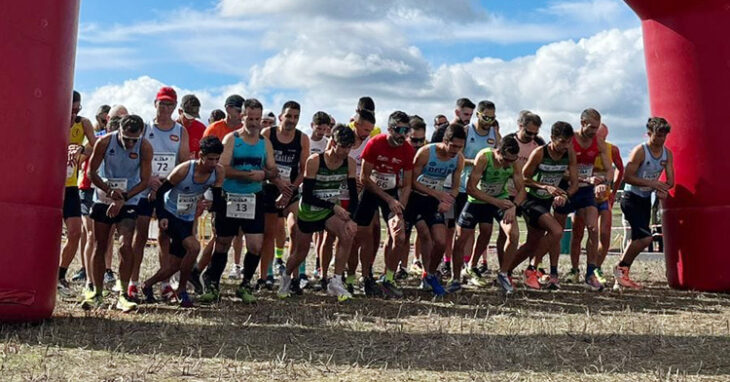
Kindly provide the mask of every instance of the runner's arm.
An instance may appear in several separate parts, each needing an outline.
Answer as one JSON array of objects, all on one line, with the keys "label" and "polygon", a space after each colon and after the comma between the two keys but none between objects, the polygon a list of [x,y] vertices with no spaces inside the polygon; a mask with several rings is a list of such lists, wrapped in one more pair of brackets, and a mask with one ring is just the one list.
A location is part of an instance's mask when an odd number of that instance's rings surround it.
[{"label": "runner's arm", "polygon": [[305,172],[303,176],[303,182],[302,201],[309,205],[326,209],[330,209],[334,208],[334,203],[320,198],[313,194],[316,183],[316,177],[319,167],[319,154],[313,154],[305,161]]},{"label": "runner's arm", "polygon": [[413,176],[413,169],[409,170],[404,170],[403,173],[404,179],[403,186],[399,195],[399,199],[402,206],[406,206],[409,199],[412,187],[411,187]]},{"label": "runner's arm", "polygon": [[174,168],[173,170],[164,181],[161,186],[157,189],[156,193],[155,204],[158,211],[164,208],[164,194],[171,190],[184,179],[188,172],[190,167],[189,162],[183,162]]},{"label": "runner's arm", "polygon": [[665,169],[666,181],[665,183],[670,187],[668,188],[673,188],[675,184],[674,183],[675,181],[673,163],[673,154],[669,149],[665,149],[667,150],[667,163]]},{"label": "runner's arm", "polygon": [[143,139],[141,144],[140,153],[140,182],[133,187],[127,192],[126,199],[128,199],[146,190],[151,174],[151,163],[153,155],[153,150],[152,146],[148,140]]},{"label": "runner's arm", "polygon": [[300,165],[299,173],[297,177],[292,184],[292,187],[297,188],[301,185],[303,180],[307,161],[310,153],[310,141],[308,136],[304,134],[301,134],[301,144],[302,150],[300,154],[299,167]]},{"label": "runner's arm", "polygon": [[348,211],[352,217],[354,216],[359,204],[358,195],[356,176],[356,162],[354,158],[348,156],[348,176],[347,183],[349,198]]},{"label": "runner's arm", "polygon": [[602,183],[607,184],[610,179],[613,179],[614,175],[614,170],[612,165],[610,165],[611,161],[610,162],[611,157],[608,151],[608,147],[603,139],[597,139],[597,140],[601,161],[604,165],[606,173],[606,178]]},{"label": "runner's arm", "polygon": [[87,176],[95,187],[107,194],[111,191],[111,189],[108,184],[104,181],[98,173],[98,170],[104,159],[105,153],[110,142],[111,136],[106,136],[96,141],[87,169]]},{"label": "runner's arm", "polygon": [[461,177],[465,164],[465,160],[462,152],[459,152],[458,157],[458,162],[457,167],[452,174],[452,186],[449,192],[451,196],[455,198],[458,196],[459,192]]},{"label": "runner's arm", "polygon": [[624,166],[623,161],[620,155],[620,151],[618,147],[614,145],[612,148],[612,154],[613,164],[616,169],[614,172],[613,182],[612,189],[612,201],[620,188],[623,180],[624,174]]},{"label": "runner's arm", "polygon": [[522,169],[522,173],[525,187],[535,188],[540,189],[546,189],[548,185],[537,181],[533,179],[534,174],[543,158],[543,151],[541,147],[532,151],[527,161],[524,165]]},{"label": "runner's arm", "polygon": [[575,153],[576,152],[571,149],[568,150],[569,160],[568,172],[569,178],[569,186],[566,192],[568,196],[572,196],[579,188],[578,174],[577,157]]},{"label": "runner's arm", "polygon": [[177,159],[178,164],[190,159],[189,137],[189,133],[185,127],[181,125],[181,138],[180,145]]},{"label": "runner's arm", "polygon": [[637,145],[632,151],[629,158],[629,161],[626,166],[624,174],[624,181],[629,184],[636,186],[654,188],[654,181],[643,179],[637,175],[639,166],[645,158],[643,145]]},{"label": "runner's arm", "polygon": [[84,146],[84,150],[82,154],[86,156],[90,155],[97,140],[96,135],[95,137],[93,126],[90,120],[86,118],[82,118],[82,125],[85,137],[86,137],[87,141],[86,145]]},{"label": "runner's arm", "polygon": [[525,180],[522,174],[521,167],[515,161],[513,164],[513,181],[515,189],[517,193],[514,199],[514,204],[519,207],[526,198]]}]

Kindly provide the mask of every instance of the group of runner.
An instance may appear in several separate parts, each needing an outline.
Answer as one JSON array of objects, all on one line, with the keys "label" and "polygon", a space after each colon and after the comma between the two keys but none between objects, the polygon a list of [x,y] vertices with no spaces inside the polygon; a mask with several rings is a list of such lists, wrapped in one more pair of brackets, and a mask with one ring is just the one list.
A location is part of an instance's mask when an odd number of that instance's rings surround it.
[{"label": "group of runner", "polygon": [[[226,269],[230,247],[234,247],[234,263],[227,278],[241,280],[234,295],[245,303],[256,302],[256,289],[276,289],[278,298],[285,299],[311,285],[342,301],[350,300],[358,288],[367,296],[402,297],[402,280],[413,274],[422,280],[419,288],[438,297],[461,290],[463,281],[480,288],[488,286],[487,252],[495,222],[499,233],[496,241],[498,270],[494,281],[506,295],[514,291],[513,271],[524,262],[523,285],[531,289],[559,289],[558,258],[567,216],[573,213],[572,266],[562,282],[582,283],[597,292],[607,284],[602,268],[610,242],[611,210],[618,190],[626,182],[621,208],[631,227],[631,241],[613,270],[615,288],[641,288],[628,276],[632,261],[651,241],[649,222],[652,192],[661,201],[673,185],[672,153],[663,145],[671,126],[661,117],[650,117],[646,126],[649,141],[634,148],[624,169],[618,148],[605,141],[608,131],[598,111],[588,108],[581,113],[579,127],[559,120],[550,127],[548,144],[540,136],[542,118],[530,111],[519,112],[517,133],[501,136],[494,103],[485,100],[476,104],[465,98],[457,100],[452,122],[444,115],[436,115],[430,144],[426,140],[426,121],[398,110],[390,114],[382,132],[376,127],[375,104],[369,96],[360,99],[348,124],[337,124],[331,115],[319,111],[312,116],[310,136],[299,130],[300,106],[295,100],[284,103],[279,114],[264,109],[259,100],[232,95],[225,100],[224,111],[213,110],[207,128],[199,119],[200,101],[193,95],[184,95],[179,106],[175,89],[162,87],[155,97],[155,118],[147,122],[120,106],[99,108],[94,123],[80,116],[81,96],[74,91],[63,215],[67,231],[59,272],[58,293],[67,296],[72,292],[65,274],[80,246],[83,267],[72,279],[84,282],[82,308],[102,306],[109,289],[118,292],[116,307],[124,312],[136,309],[138,304],[175,299],[184,307],[194,306],[187,285],[195,291],[197,302],[212,303],[221,299],[221,280]],[[158,221],[159,270],[141,282],[140,271],[152,217]],[[203,249],[198,239],[198,217],[206,213],[212,216],[212,238]],[[313,274],[320,282],[311,282],[305,265],[312,243],[317,262]],[[584,228],[588,231],[585,274],[578,270]],[[377,278],[373,268],[383,241],[383,273]],[[118,236],[118,274],[111,271],[113,249]],[[417,232],[413,263],[407,271],[413,229]],[[520,245],[519,219],[526,222],[527,236]],[[549,271],[540,266],[544,254],[549,254]],[[381,241],[381,218],[386,237]],[[283,256],[288,237],[288,258]]]}]

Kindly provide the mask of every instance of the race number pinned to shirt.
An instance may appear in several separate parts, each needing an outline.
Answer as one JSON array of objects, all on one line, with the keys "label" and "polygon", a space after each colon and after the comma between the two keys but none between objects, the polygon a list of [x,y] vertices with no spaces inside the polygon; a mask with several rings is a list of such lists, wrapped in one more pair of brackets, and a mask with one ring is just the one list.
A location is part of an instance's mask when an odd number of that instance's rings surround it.
[{"label": "race number pinned to shirt", "polygon": [[255,218],[256,200],[255,194],[243,194],[227,193],[227,200],[226,217],[231,218],[252,220]]},{"label": "race number pinned to shirt", "polygon": [[[110,191],[116,189],[122,190],[123,192],[127,191],[128,180],[125,178],[112,178],[104,180],[110,186]],[[99,188],[96,189],[97,195],[100,201],[105,204],[110,204],[114,201],[106,193]]]},{"label": "race number pinned to shirt", "polygon": [[176,158],[176,153],[154,153],[152,163],[152,173],[157,176],[162,177],[167,177],[171,173],[175,166]]},{"label": "race number pinned to shirt", "polygon": [[[313,192],[314,196],[322,200],[337,204],[339,198],[342,192],[338,189],[320,189]],[[310,210],[314,212],[317,211],[321,211],[325,210],[325,208],[313,206],[310,206]]]},{"label": "race number pinned to shirt", "polygon": [[[559,185],[563,177],[563,173],[548,173],[543,175],[540,181],[541,183],[555,187]],[[548,196],[549,194],[547,190],[542,189],[538,189],[536,194],[543,196]]]},{"label": "race number pinned to shirt", "polygon": [[[578,164],[578,174],[579,178],[586,179],[592,176],[593,174],[593,164]],[[579,182],[580,187],[581,186],[586,186],[589,184],[586,182]]]},{"label": "race number pinned to shirt", "polygon": [[375,182],[378,187],[385,190],[388,190],[396,188],[397,184],[396,178],[396,174],[383,173],[373,170],[371,173],[370,179]]},{"label": "race number pinned to shirt", "polygon": [[181,215],[189,215],[194,213],[196,209],[198,200],[200,195],[194,194],[185,194],[179,193],[177,199],[177,213]]},{"label": "race number pinned to shirt", "polygon": [[288,166],[281,165],[277,165],[277,166],[279,177],[287,181],[288,183],[291,179],[291,176],[292,168]]},{"label": "race number pinned to shirt", "polygon": [[[663,169],[657,172],[655,171],[653,172],[645,171],[640,174],[639,175],[640,178],[647,180],[654,181],[658,180],[663,170]],[[654,188],[652,187],[642,186],[638,189],[645,192],[650,192],[654,190]]]},{"label": "race number pinned to shirt", "polygon": [[503,192],[505,184],[503,183],[487,183],[482,180],[480,183],[479,188],[480,189],[487,194],[492,197],[499,196]]},{"label": "race number pinned to shirt", "polygon": [[444,187],[444,180],[431,177],[425,175],[420,177],[419,182],[423,185],[431,189],[439,191],[442,191]]},{"label": "race number pinned to shirt", "polygon": [[74,162],[68,162],[67,165],[67,174],[66,179],[67,179],[71,178],[74,174],[76,170],[76,166],[72,163]]}]

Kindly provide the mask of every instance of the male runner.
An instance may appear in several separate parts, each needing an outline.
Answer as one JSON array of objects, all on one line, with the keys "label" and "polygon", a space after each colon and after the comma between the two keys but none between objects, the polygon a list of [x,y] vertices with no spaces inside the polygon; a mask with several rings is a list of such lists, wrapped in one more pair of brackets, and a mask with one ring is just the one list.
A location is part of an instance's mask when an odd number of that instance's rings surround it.
[{"label": "male runner", "polygon": [[458,191],[458,181],[448,189],[443,186],[446,178],[452,175],[459,179],[464,163],[462,151],[466,138],[466,132],[463,125],[453,124],[447,128],[442,142],[434,143],[423,146],[416,154],[413,172],[413,190],[404,213],[406,224],[406,243],[408,243],[411,229],[414,225],[418,232],[418,238],[421,243],[422,258],[425,269],[422,275],[422,289],[429,290],[436,296],[443,296],[446,292],[435,274],[446,245],[446,229],[443,213],[452,208]]},{"label": "male runner", "polygon": [[210,202],[204,201],[203,194],[212,186],[214,199],[220,203],[221,191],[225,175],[223,166],[218,163],[224,146],[216,136],[209,136],[200,141],[200,155],[198,159],[191,159],[176,166],[157,191],[156,200],[160,230],[166,232],[171,241],[169,245],[171,255],[167,262],[151,277],[143,283],[142,290],[148,303],[155,303],[152,286],[159,281],[166,280],[179,271],[180,279],[176,293],[182,307],[192,307],[193,303],[186,291],[188,278],[200,251],[200,244],[194,234],[194,225],[196,217],[202,212],[202,207],[209,207]]},{"label": "male runner", "polygon": [[[155,214],[154,202],[157,190],[164,180],[178,164],[189,159],[189,139],[186,129],[171,118],[177,103],[177,95],[174,89],[170,87],[161,87],[158,92],[154,102],[156,113],[154,120],[145,127],[145,139],[152,145],[153,151],[152,167],[149,188],[142,196],[137,205],[137,216],[134,243],[134,263],[131,282],[127,293],[134,298],[138,298],[138,291],[139,275],[145,247],[148,239],[150,220]],[[159,261],[161,266],[165,265],[169,251],[169,239],[165,232],[158,232],[158,239]],[[174,295],[174,291],[167,281],[161,284],[161,293],[164,299],[171,299]]]},{"label": "male runner", "polygon": [[[627,185],[624,196],[621,201],[621,209],[629,223],[631,227],[631,242],[625,249],[619,264],[614,269],[615,282],[614,289],[627,288],[638,289],[642,286],[629,278],[630,268],[636,256],[652,242],[652,234],[649,226],[651,209],[651,195],[654,191],[658,200],[662,201],[666,199],[669,191],[674,185],[673,153],[664,146],[667,135],[671,132],[671,127],[665,119],[660,117],[651,117],[647,124],[648,141],[635,147],[630,154],[629,161],[626,167],[625,178]],[[658,179],[665,172],[666,178],[663,182]]]},{"label": "male runner", "polygon": [[[466,245],[473,240],[474,230],[479,224],[480,234],[491,232],[493,220],[497,221],[507,237],[504,249],[504,258],[500,265],[497,280],[503,291],[508,294],[513,292],[513,287],[507,274],[516,253],[519,237],[519,230],[516,219],[516,206],[521,204],[525,197],[523,178],[516,165],[520,148],[516,138],[513,136],[500,140],[496,149],[485,148],[476,155],[473,170],[467,181],[468,200],[457,221],[457,229],[453,260],[454,266],[450,290],[460,290],[459,280],[464,252],[470,250]],[[465,273],[471,278],[470,282],[477,287],[485,287],[486,284],[473,261]],[[510,178],[518,191],[514,201],[510,200],[506,187]]]},{"label": "male runner", "polygon": [[[408,249],[405,234],[403,211],[410,195],[414,152],[412,146],[405,140],[410,129],[408,115],[401,111],[395,111],[388,118],[388,134],[382,134],[370,140],[362,153],[362,167],[360,179],[364,189],[355,218],[358,225],[357,236],[361,246],[361,255],[362,273],[366,286],[366,293],[371,290],[373,281],[371,274],[375,250],[371,236],[374,212],[379,208],[383,218],[387,220],[388,234],[393,243],[389,251],[385,250],[385,273],[381,279],[379,285],[383,293],[389,297],[402,297],[402,291],[396,285],[393,278],[400,254]],[[398,182],[403,169],[403,182]]]},{"label": "male runner", "polygon": [[[264,185],[264,196],[266,227],[264,234],[264,243],[260,268],[261,278],[268,273],[270,265],[274,258],[274,243],[277,236],[286,235],[284,230],[286,225],[290,234],[289,250],[290,254],[294,252],[296,243],[296,219],[298,212],[299,188],[303,181],[305,165],[310,151],[310,144],[308,136],[300,131],[297,127],[300,115],[301,107],[296,101],[289,101],[283,104],[279,118],[280,124],[263,130],[261,134],[270,141],[279,174],[279,178],[287,184],[284,192],[280,192],[278,187],[270,183]],[[301,294],[301,283],[292,283],[292,290],[297,294]],[[300,276],[306,276],[303,272]]]},{"label": "male runner", "polygon": [[[530,256],[535,256],[525,272],[525,283],[527,287],[534,289],[541,289],[536,277],[526,277],[534,274],[536,270],[535,264],[539,263],[544,255],[561,239],[563,228],[550,212],[551,207],[560,207],[566,203],[569,196],[576,192],[578,185],[577,165],[574,151],[571,149],[574,132],[572,126],[566,122],[558,121],[551,126],[551,141],[547,144],[533,150],[522,170],[527,193],[526,199],[521,205],[521,212],[526,221],[528,230],[526,242],[520,246],[509,270],[513,271],[518,265]],[[550,278],[547,287],[551,289],[559,288],[559,282],[557,274],[558,264],[558,254],[550,252]],[[569,187],[566,191],[559,187],[567,171],[569,175]]]},{"label": "male runner", "polygon": [[[95,145],[96,139],[91,121],[78,115],[81,110],[81,94],[73,90],[69,138],[66,162],[66,178],[63,208],[63,219],[67,229],[67,240],[62,249],[58,277],[57,292],[63,296],[70,296],[71,292],[66,277],[67,270],[77,251],[82,232],[81,205],[78,184],[78,176],[79,164],[83,161],[81,156],[91,154],[91,145]],[[89,142],[84,146],[84,138]]]},{"label": "male runner", "polygon": [[[332,135],[332,143],[324,153],[314,153],[307,159],[303,187],[303,193],[297,221],[298,228],[296,250],[288,259],[286,267],[281,274],[282,280],[278,294],[278,298],[286,298],[290,296],[291,275],[306,259],[313,233],[327,230],[329,234],[336,236],[338,243],[335,259],[335,270],[333,280],[327,284],[328,295],[336,296],[341,303],[353,297],[345,288],[343,276],[353,238],[357,230],[357,225],[352,221],[351,216],[357,208],[357,187],[355,179],[355,161],[347,155],[355,140],[355,133],[345,125],[336,125]],[[347,189],[351,201],[348,206],[349,211],[342,207],[340,196],[343,186]]]},{"label": "male runner", "polygon": [[140,117],[133,114],[122,117],[120,130],[105,135],[96,142],[87,172],[96,189],[91,215],[93,220],[96,245],[88,265],[94,289],[85,291],[82,307],[87,309],[94,306],[98,307],[102,305],[103,278],[105,263],[104,256],[109,245],[110,229],[115,225],[121,241],[119,252],[120,257],[119,274],[121,290],[116,307],[125,312],[136,309],[137,305],[133,297],[128,295],[127,288],[132,273],[133,255],[132,240],[135,228],[136,207],[148,185],[151,174],[151,165],[153,157],[153,147],[144,137],[145,123]]},{"label": "male runner", "polygon": [[198,98],[192,94],[187,94],[182,97],[180,105],[178,109],[178,118],[177,122],[183,126],[188,133],[189,139],[189,148],[192,160],[199,156],[199,152],[200,142],[207,127],[197,119],[200,118],[199,112],[201,104]]},{"label": "male runner", "polygon": [[199,301],[208,303],[216,301],[220,298],[220,279],[226,265],[228,250],[234,237],[243,229],[247,251],[243,260],[243,274],[242,281],[235,293],[245,303],[254,303],[256,299],[252,293],[250,282],[258,266],[264,237],[264,207],[263,182],[267,178],[283,190],[286,186],[279,178],[271,144],[267,139],[262,138],[260,125],[262,109],[261,103],[255,99],[247,99],[244,104],[242,128],[226,135],[223,141],[224,148],[220,160],[225,169],[225,180],[223,184],[224,198],[213,208],[216,212],[214,224],[217,235],[214,252],[210,262],[203,274],[205,293],[199,297]]},{"label": "male runner", "polygon": [[[606,192],[606,178],[594,176],[593,172],[596,159],[600,157],[603,163],[610,163],[608,150],[604,140],[598,138],[596,133],[601,123],[601,115],[594,109],[588,108],[581,113],[581,128],[573,137],[573,150],[577,158],[578,170],[578,191],[569,198],[568,203],[555,209],[555,218],[564,228],[567,215],[573,212],[584,221],[588,232],[588,239],[586,244],[587,260],[587,267],[585,275],[585,286],[594,291],[600,291],[605,287],[594,272],[597,266],[598,254],[598,229],[597,225],[598,215],[594,194]],[[539,272],[531,272],[526,276],[530,278],[540,278]],[[608,179],[613,179],[613,167],[607,168]],[[550,251],[560,253],[560,246],[557,242]],[[570,274],[577,274],[579,270],[573,269]]]},{"label": "male runner", "polygon": [[[323,111],[319,111],[313,115],[311,124],[310,125],[311,130],[310,141],[310,153],[323,153],[327,149],[329,138],[326,137],[327,130],[329,130],[331,120],[329,115]],[[320,266],[321,248],[324,243],[325,231],[315,232],[313,237],[316,260],[314,275],[315,279],[319,276],[320,270],[319,271]],[[306,277],[306,268],[304,262],[300,267],[299,274]],[[300,288],[305,281],[305,279],[301,279]],[[334,239],[330,239],[330,245],[334,243]]]}]

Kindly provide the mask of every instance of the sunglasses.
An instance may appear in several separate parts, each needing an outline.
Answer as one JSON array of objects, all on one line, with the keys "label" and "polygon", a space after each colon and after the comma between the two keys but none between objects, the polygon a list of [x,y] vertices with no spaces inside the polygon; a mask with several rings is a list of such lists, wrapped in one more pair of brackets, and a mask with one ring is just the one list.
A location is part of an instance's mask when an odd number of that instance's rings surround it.
[{"label": "sunglasses", "polygon": [[483,113],[477,113],[480,119],[486,122],[492,122],[496,120],[496,117],[488,116]]},{"label": "sunglasses", "polygon": [[405,135],[406,134],[411,131],[410,127],[406,126],[397,126],[392,129],[396,132],[396,133]]},{"label": "sunglasses", "polygon": [[526,130],[522,133],[525,135],[529,137],[534,137],[538,135],[538,133],[536,132],[531,132]]},{"label": "sunglasses", "polygon": [[410,138],[410,141],[414,143],[420,143],[425,142],[425,138]]},{"label": "sunglasses", "polygon": [[136,143],[138,141],[143,138],[141,136],[139,137],[133,137],[125,136],[124,134],[120,134],[120,136],[123,141]]}]

